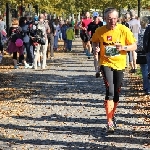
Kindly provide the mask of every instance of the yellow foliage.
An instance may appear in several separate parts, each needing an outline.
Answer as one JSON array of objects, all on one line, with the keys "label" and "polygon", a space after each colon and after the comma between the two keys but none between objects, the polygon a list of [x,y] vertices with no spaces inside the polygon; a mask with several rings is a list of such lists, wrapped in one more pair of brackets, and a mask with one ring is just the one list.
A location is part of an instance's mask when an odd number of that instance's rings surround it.
[{"label": "yellow foliage", "polygon": [[[112,6],[118,8],[116,9],[122,8],[126,8],[130,5],[131,8],[133,8],[137,7],[137,0],[128,0],[124,1],[120,0],[79,0],[81,1],[73,0],[23,0],[24,5],[27,6],[28,4],[37,5],[38,5],[40,10],[43,11],[54,13],[54,11],[57,15],[61,15],[63,13],[67,14],[76,13],[83,10],[84,12],[84,10],[97,9],[103,10],[104,9],[107,7]],[[5,5],[7,1],[13,8],[14,7],[17,5],[21,4],[21,0],[6,0],[6,1],[0,0],[1,5],[1,9],[2,11],[5,10]],[[141,5],[142,7],[146,7],[150,6],[150,1],[146,0],[141,0]]]}]

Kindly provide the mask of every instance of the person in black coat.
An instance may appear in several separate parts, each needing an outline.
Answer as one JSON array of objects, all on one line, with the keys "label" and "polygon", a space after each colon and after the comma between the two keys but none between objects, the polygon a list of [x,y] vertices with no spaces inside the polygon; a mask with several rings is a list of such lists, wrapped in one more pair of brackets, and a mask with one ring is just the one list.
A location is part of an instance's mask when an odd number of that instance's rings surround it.
[{"label": "person in black coat", "polygon": [[149,19],[149,23],[146,28],[143,38],[143,49],[145,50],[146,54],[147,61],[148,67],[148,73],[149,71],[148,76],[149,80],[150,78],[150,21]]},{"label": "person in black coat", "polygon": [[48,45],[47,58],[48,56],[48,51],[50,51],[50,58],[53,59],[54,57],[54,39],[55,29],[53,24],[53,20],[51,20],[49,18],[49,20],[50,33],[48,35]]}]

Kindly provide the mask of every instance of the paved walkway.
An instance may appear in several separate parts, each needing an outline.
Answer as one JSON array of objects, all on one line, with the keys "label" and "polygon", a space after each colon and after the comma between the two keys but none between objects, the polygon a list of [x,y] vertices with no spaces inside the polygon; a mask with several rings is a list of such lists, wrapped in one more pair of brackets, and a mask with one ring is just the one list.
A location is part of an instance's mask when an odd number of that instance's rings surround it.
[{"label": "paved walkway", "polygon": [[22,69],[14,70],[11,72],[5,73],[1,78],[4,84],[1,87],[0,95],[1,99],[0,103],[1,107],[0,114],[0,149],[5,150],[144,150],[148,149],[147,144],[149,141],[149,136],[147,130],[150,126],[143,124],[143,120],[139,120],[138,115],[133,113],[133,109],[136,103],[132,101],[126,100],[127,94],[130,92],[127,87],[127,73],[124,81],[125,81],[123,86],[122,95],[117,113],[118,127],[116,131],[113,135],[105,135],[105,129],[106,121],[105,112],[103,106],[104,94],[105,92],[102,78],[96,79],[93,64],[93,58],[88,60],[82,52],[81,46],[81,42],[76,41],[74,44],[74,50],[70,53],[58,53],[53,61],[48,60],[48,64],[47,69],[43,71],[39,69],[40,70],[35,71],[31,69]]}]

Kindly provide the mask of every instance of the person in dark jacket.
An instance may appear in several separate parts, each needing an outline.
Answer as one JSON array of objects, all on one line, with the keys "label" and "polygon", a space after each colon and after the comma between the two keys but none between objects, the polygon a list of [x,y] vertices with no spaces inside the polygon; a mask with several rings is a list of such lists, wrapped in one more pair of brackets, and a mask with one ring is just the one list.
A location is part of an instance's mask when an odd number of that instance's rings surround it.
[{"label": "person in dark jacket", "polygon": [[67,43],[66,32],[69,27],[68,24],[69,23],[65,20],[64,19],[64,23],[61,27],[62,38],[64,42],[64,45],[63,50],[66,51],[67,51],[67,45],[66,47]]},{"label": "person in dark jacket", "polygon": [[[137,52],[137,56],[138,56],[136,61],[138,65],[139,63],[140,65],[141,70],[142,74],[143,84],[143,89],[145,94],[148,95],[150,94],[150,86],[148,76],[147,78],[148,72],[148,66],[146,57],[145,48],[145,46],[143,49],[143,44],[145,44],[145,42],[143,40],[143,36],[145,32],[145,30],[147,26],[148,22],[148,18],[145,16],[141,18],[141,30],[138,36],[138,41],[137,48],[138,46]],[[139,56],[142,55],[142,57]]]},{"label": "person in dark jacket", "polygon": [[[93,21],[89,23],[88,27],[87,28],[88,34],[90,31],[91,37],[92,39],[93,34],[94,34],[96,29],[99,27],[103,26],[103,22],[98,20],[100,19],[98,18],[99,16],[98,12],[93,12]],[[94,65],[96,73],[95,77],[96,75],[96,78],[100,77],[99,66],[99,62],[98,64],[99,60],[99,55],[97,54],[93,51],[94,55]]]},{"label": "person in dark jacket", "polygon": [[53,59],[54,57],[54,39],[55,29],[53,23],[53,21],[51,20],[49,20],[50,33],[48,35],[48,45],[50,52],[50,58]]},{"label": "person in dark jacket", "polygon": [[33,58],[34,57],[33,54],[33,50],[31,49],[30,48],[31,43],[30,45],[29,29],[29,25],[27,23],[27,18],[25,17],[21,17],[19,21],[19,26],[21,27],[23,34],[23,38],[24,46],[26,49],[27,56],[27,60],[29,64],[29,67],[32,68]]},{"label": "person in dark jacket", "polygon": [[129,28],[128,20],[129,22],[130,20],[130,14],[126,13],[123,18],[122,23],[122,25],[124,25]]},{"label": "person in dark jacket", "polygon": [[27,64],[25,60],[24,61],[23,46],[23,42],[20,38],[19,41],[21,42],[21,46],[18,47],[15,43],[14,41],[13,43],[13,36],[11,36],[17,34],[18,30],[19,31],[21,32],[21,28],[19,26],[19,20],[17,18],[13,18],[12,23],[12,25],[9,29],[8,35],[10,36],[9,38],[7,50],[8,53],[13,54],[14,69],[18,69],[17,60],[18,53],[17,55],[18,52],[19,54],[19,58],[20,62],[22,62],[24,64],[25,68],[29,68],[29,64]]},{"label": "person in dark jacket", "polygon": [[148,67],[148,77],[150,80],[150,24],[148,24],[148,26],[146,28],[143,38],[143,49],[145,50],[146,54],[147,61]]}]

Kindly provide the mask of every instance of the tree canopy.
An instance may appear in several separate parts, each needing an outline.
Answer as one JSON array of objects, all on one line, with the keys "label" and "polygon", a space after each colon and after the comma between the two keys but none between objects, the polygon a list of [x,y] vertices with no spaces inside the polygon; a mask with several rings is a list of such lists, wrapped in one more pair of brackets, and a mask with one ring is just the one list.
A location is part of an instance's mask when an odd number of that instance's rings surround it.
[{"label": "tree canopy", "polygon": [[[1,6],[1,11],[4,11],[6,2],[8,2],[11,6],[11,8],[15,8],[20,5],[21,5],[21,3],[26,7],[24,8],[28,9],[28,4],[32,4],[32,6],[37,5],[39,6],[39,10],[41,11],[45,11],[49,13],[54,13],[54,12],[58,15],[62,15],[62,13],[68,14],[81,12],[82,11],[90,11],[90,9],[94,9],[101,10],[101,11],[107,7],[112,6],[118,9],[123,8],[136,8],[138,4],[138,0],[124,0],[126,1],[118,0],[78,0],[80,1],[74,0],[5,0],[7,1],[0,0]],[[141,0],[141,6],[144,8],[150,7],[150,1],[146,0]]]}]

